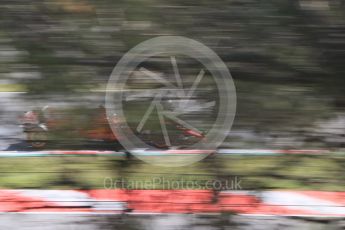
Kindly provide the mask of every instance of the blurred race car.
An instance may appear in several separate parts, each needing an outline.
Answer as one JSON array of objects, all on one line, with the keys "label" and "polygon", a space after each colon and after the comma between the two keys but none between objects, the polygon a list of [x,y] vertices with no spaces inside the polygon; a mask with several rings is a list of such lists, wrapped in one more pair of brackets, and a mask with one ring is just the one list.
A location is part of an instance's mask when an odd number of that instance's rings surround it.
[{"label": "blurred race car", "polygon": [[[80,144],[86,141],[95,141],[103,143],[119,143],[119,137],[113,133],[109,125],[104,105],[94,109],[90,108],[67,108],[59,109],[46,106],[41,109],[37,109],[27,112],[21,117],[20,122],[26,137],[27,143],[34,148],[39,149],[45,148],[49,143],[76,143]],[[180,125],[169,122],[169,125],[174,127],[179,133],[175,140],[175,144],[179,146],[188,145],[192,142],[204,138],[204,135],[184,127]],[[146,143],[151,146],[164,149],[172,147],[167,145],[161,140],[162,135],[151,130],[146,130],[141,133],[136,134]],[[121,122],[111,118],[112,122]]]}]

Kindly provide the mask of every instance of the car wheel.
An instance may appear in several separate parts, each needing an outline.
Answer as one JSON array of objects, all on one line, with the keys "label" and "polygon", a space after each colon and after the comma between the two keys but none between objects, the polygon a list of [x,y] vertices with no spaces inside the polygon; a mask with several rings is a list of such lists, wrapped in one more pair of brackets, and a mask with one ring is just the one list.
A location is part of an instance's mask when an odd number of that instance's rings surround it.
[{"label": "car wheel", "polygon": [[46,147],[48,140],[47,132],[41,128],[37,128],[37,129],[32,130],[29,132],[27,132],[27,142],[34,148],[38,148],[38,149]]}]

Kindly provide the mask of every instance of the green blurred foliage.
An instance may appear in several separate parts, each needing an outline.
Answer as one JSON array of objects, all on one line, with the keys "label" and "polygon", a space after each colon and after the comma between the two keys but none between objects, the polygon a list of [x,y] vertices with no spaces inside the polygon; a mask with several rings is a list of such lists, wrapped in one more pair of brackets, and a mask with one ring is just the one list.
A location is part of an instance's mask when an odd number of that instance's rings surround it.
[{"label": "green blurred foliage", "polygon": [[126,51],[142,41],[160,35],[181,35],[201,41],[215,50],[228,66],[234,78],[238,94],[238,109],[235,128],[249,128],[260,131],[294,129],[304,130],[316,120],[332,116],[334,112],[343,110],[345,103],[344,91],[345,29],[345,4],[342,0],[318,1],[288,0],[190,0],[186,1],[176,0],[131,0],[127,1],[97,0],[55,0],[33,1],[3,0],[0,7],[1,33],[1,42],[21,52],[17,59],[1,61],[1,69],[2,73],[20,70],[24,72],[33,70],[39,73],[40,78],[18,80],[20,84],[24,84],[30,94],[42,96],[58,92],[77,94],[106,84],[108,77],[116,63]]}]

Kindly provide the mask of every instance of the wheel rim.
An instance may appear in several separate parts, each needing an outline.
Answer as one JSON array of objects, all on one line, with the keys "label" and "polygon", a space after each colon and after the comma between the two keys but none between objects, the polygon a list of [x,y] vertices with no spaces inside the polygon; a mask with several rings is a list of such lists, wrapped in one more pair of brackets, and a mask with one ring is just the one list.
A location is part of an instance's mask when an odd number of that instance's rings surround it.
[{"label": "wheel rim", "polygon": [[28,133],[28,140],[33,147],[38,148],[44,147],[46,144],[47,139],[47,135],[43,132],[32,132]]}]

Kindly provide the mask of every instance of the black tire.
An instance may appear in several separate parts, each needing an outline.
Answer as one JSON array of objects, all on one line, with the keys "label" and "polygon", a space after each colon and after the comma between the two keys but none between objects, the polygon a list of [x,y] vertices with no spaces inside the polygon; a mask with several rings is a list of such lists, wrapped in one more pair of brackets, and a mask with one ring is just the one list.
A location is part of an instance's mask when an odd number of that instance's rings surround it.
[{"label": "black tire", "polygon": [[35,128],[31,130],[26,132],[27,136],[27,141],[33,148],[38,149],[42,149],[47,146],[48,142],[48,132],[42,128],[40,127],[35,127]]}]

